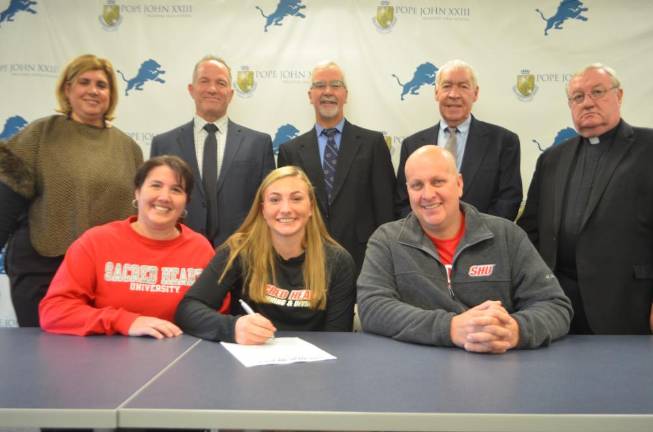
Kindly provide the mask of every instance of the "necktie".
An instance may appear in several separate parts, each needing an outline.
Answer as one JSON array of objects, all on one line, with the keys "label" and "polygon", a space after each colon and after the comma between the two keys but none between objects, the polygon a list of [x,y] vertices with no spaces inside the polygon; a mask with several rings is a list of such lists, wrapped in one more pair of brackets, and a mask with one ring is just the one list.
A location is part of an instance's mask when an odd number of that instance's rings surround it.
[{"label": "necktie", "polygon": [[445,148],[447,150],[452,154],[453,158],[457,165],[457,138],[456,134],[458,130],[456,129],[458,128],[453,128],[449,127],[448,130],[449,132],[449,136],[446,143]]},{"label": "necktie", "polygon": [[336,170],[338,151],[335,140],[335,136],[339,131],[335,128],[323,129],[322,134],[327,137],[327,142],[325,147],[323,165],[325,184],[329,202],[331,202]]},{"label": "necktie", "polygon": [[218,127],[211,123],[207,123],[204,127],[208,134],[205,140],[203,153],[202,180],[205,192],[205,197],[207,205],[207,236],[212,240],[216,233],[215,230],[217,226],[217,141],[216,134]]}]

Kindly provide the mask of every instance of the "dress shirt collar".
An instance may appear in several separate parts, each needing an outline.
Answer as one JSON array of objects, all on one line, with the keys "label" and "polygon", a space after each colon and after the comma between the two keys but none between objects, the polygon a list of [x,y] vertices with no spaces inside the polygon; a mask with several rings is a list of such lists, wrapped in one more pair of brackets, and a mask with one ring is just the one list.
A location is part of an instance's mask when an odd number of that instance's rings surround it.
[{"label": "dress shirt collar", "polygon": [[[337,129],[340,135],[342,134],[344,126],[345,120],[344,116],[343,118],[339,123],[335,125],[335,129]],[[318,123],[316,123],[315,126],[316,132],[318,137],[321,136],[323,130],[328,128],[326,128],[322,126]]]},{"label": "dress shirt collar", "polygon": [[208,122],[199,116],[200,115],[195,114],[193,120],[194,118],[194,126],[195,130],[202,130],[206,124],[211,123],[218,127],[218,134],[224,134],[227,132],[227,128],[229,119],[227,115],[220,118],[214,122]]},{"label": "dress shirt collar", "polygon": [[[471,124],[471,120],[472,116],[470,115],[467,119],[457,126],[457,128],[460,134],[468,135],[467,134],[468,132]],[[445,130],[449,127],[445,120],[441,118],[440,125],[440,130],[444,131]]]}]

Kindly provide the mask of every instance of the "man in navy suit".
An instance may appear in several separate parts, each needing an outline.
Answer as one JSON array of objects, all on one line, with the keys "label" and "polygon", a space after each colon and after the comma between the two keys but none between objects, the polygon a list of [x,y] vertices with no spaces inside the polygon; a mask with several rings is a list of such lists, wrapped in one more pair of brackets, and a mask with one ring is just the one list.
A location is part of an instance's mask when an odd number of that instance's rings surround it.
[{"label": "man in navy suit", "polygon": [[631,126],[622,119],[620,112],[624,92],[613,69],[600,64],[593,64],[574,74],[567,85],[568,103],[574,124],[579,135],[544,151],[538,159],[528,193],[525,210],[517,223],[525,230],[545,261],[558,278],[564,291],[572,301],[574,312],[570,333],[583,334],[650,334],[653,330],[653,178],[651,168],[653,157],[653,129]]},{"label": "man in navy suit", "polygon": [[190,228],[203,234],[217,247],[240,226],[250,208],[257,189],[262,180],[275,166],[271,139],[269,135],[246,128],[230,120],[227,115],[227,110],[233,95],[230,67],[221,59],[210,55],[200,60],[195,66],[192,83],[188,85],[188,92],[195,101],[196,113],[192,121],[153,138],[150,156],[169,154],[180,156],[192,168],[196,181],[187,209],[188,214],[184,221]]},{"label": "man in navy suit", "polygon": [[395,175],[389,150],[382,133],[365,129],[348,122],[344,116],[344,105],[347,101],[348,92],[343,72],[337,64],[330,62],[316,66],[313,71],[311,87],[308,92],[309,100],[315,110],[316,124],[310,131],[280,146],[278,166],[295,165],[301,167],[307,174],[315,188],[319,208],[330,233],[352,256],[360,272],[368,239],[377,227],[394,219],[393,209],[395,184]]},{"label": "man in navy suit", "polygon": [[455,156],[457,168],[463,177],[464,185],[462,200],[475,206],[479,211],[513,220],[516,216],[523,197],[520,169],[520,144],[518,136],[505,128],[478,120],[471,114],[472,106],[478,97],[479,89],[475,73],[471,66],[460,60],[451,60],[443,65],[437,73],[435,94],[442,120],[434,126],[416,133],[406,138],[402,144],[397,179],[397,191],[398,199],[396,209],[398,216],[405,217],[410,211],[404,168],[407,158],[418,148],[431,143],[447,148]]}]

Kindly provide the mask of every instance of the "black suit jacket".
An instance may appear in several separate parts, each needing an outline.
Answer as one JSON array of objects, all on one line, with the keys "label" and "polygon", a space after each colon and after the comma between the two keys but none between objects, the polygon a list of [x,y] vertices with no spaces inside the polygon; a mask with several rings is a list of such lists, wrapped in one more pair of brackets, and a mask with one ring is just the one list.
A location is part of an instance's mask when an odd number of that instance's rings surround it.
[{"label": "black suit jacket", "polygon": [[[460,171],[463,178],[464,187],[462,200],[473,205],[481,212],[496,215],[511,220],[515,219],[523,197],[520,169],[520,144],[518,136],[505,128],[478,120],[472,116],[470,127]],[[404,139],[401,149],[399,166],[397,174],[397,214],[402,217],[408,214],[410,210],[404,169],[407,158],[419,147],[430,144],[437,144],[440,123],[434,126],[416,133]]]},{"label": "black suit jacket", "polygon": [[225,241],[240,225],[249,211],[257,189],[264,177],[275,168],[271,136],[266,134],[246,128],[229,120],[227,137],[222,165],[217,184],[217,233],[207,233],[207,202],[196,156],[192,121],[177,128],[154,137],[152,143],[150,157],[166,154],[177,155],[186,161],[194,172],[195,184],[187,207],[188,213],[185,222],[190,228],[205,235],[216,247]]},{"label": "black suit jacket", "polygon": [[393,206],[394,202],[395,176],[390,154],[382,133],[362,128],[345,121],[337,160],[335,180],[332,201],[328,202],[315,127],[305,134],[281,145],[278,157],[278,166],[293,165],[298,166],[304,170],[314,186],[320,211],[330,233],[353,257],[360,272],[368,239],[377,227],[394,219]]},{"label": "black suit jacket", "polygon": [[[649,318],[653,296],[653,171],[651,165],[653,158],[653,129],[633,128],[622,120],[618,128],[613,145],[606,155],[607,161],[591,191],[586,212],[582,220],[577,243],[576,258],[578,282],[588,322],[593,331],[600,334],[623,333],[650,333]],[[568,179],[581,138],[575,137],[559,145],[549,148],[539,157],[529,190],[525,210],[518,223],[527,233],[547,264],[555,273],[557,260],[558,240]]]}]

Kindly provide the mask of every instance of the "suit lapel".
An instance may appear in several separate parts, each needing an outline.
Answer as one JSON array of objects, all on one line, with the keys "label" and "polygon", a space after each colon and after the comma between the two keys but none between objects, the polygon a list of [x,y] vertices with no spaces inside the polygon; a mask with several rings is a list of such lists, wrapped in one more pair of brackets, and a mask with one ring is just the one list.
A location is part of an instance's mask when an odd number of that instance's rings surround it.
[{"label": "suit lapel", "polygon": [[320,162],[319,149],[315,127],[313,127],[308,133],[304,135],[304,139],[300,142],[299,151],[299,157],[301,161],[301,166],[305,167],[306,173],[314,187],[318,201],[318,204],[324,214],[328,214],[328,201],[325,188],[323,168]]},{"label": "suit lapel", "polygon": [[463,177],[464,189],[468,189],[473,183],[477,173],[484,160],[489,147],[486,142],[486,137],[487,131],[483,124],[480,123],[472,116],[469,133],[465,147],[460,171]]},{"label": "suit lapel", "polygon": [[628,152],[633,144],[634,138],[634,134],[632,129],[629,125],[622,121],[622,123],[615,135],[614,140],[608,152],[605,154],[603,167],[600,167],[601,170],[595,178],[595,182],[591,190],[587,207],[584,213],[579,232],[583,229],[589,218],[596,207],[600,199],[611,179],[617,167]]},{"label": "suit lapel", "polygon": [[352,164],[361,144],[361,136],[354,131],[352,125],[347,121],[345,121],[343,128],[336,168],[336,172],[332,195],[332,201],[337,196],[344,183]]},{"label": "suit lapel", "polygon": [[564,206],[565,193],[572,165],[575,160],[577,151],[581,141],[581,137],[576,137],[561,153],[557,159],[559,162],[555,170],[554,197],[553,203],[554,207],[553,214],[553,232],[557,233],[559,230],[562,214],[562,209]]},{"label": "suit lapel", "polygon": [[[180,154],[182,159],[188,162],[192,170],[194,178],[196,179],[194,187],[198,188],[203,198],[205,193],[201,178],[200,172],[195,149],[193,122],[192,121],[184,125],[183,125],[177,138],[178,144],[180,148]],[[203,145],[203,143],[199,143],[199,145]]]},{"label": "suit lapel", "polygon": [[224,152],[217,187],[218,193],[222,186],[234,159],[241,147],[241,142],[243,138],[242,134],[242,130],[239,125],[229,120],[228,123],[228,131],[224,145]]},{"label": "suit lapel", "polygon": [[420,142],[419,147],[426,145],[437,145],[439,132],[440,123],[437,123],[435,126],[424,131],[419,137]]}]

